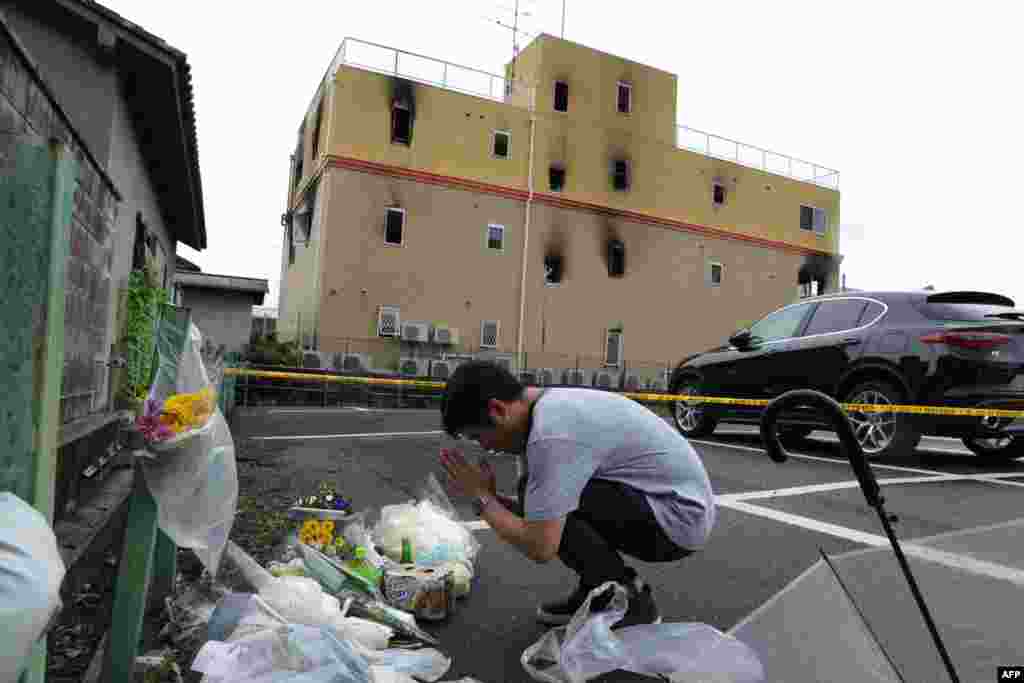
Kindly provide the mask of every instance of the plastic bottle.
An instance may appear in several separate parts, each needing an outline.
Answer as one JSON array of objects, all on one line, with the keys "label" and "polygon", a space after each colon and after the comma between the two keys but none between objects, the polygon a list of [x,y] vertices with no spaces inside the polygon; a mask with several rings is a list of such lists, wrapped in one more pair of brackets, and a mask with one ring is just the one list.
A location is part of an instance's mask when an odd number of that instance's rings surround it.
[{"label": "plastic bottle", "polygon": [[402,537],[401,556],[401,564],[412,564],[414,560],[412,545],[411,541],[409,537]]},{"label": "plastic bottle", "polygon": [[355,548],[355,559],[346,561],[345,566],[365,579],[375,585],[379,585],[381,578],[381,572],[366,559],[367,555],[367,551],[365,547],[360,545]]}]

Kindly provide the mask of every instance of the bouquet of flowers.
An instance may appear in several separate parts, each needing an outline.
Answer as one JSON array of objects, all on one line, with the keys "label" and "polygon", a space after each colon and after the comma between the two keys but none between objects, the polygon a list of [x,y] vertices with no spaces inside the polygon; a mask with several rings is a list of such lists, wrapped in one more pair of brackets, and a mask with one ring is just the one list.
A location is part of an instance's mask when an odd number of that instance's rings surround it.
[{"label": "bouquet of flowers", "polygon": [[207,570],[215,574],[235,517],[238,489],[234,442],[230,429],[217,406],[218,385],[211,377],[202,353],[204,338],[185,310],[170,308],[165,311],[157,330],[156,342],[158,359],[156,370],[143,411],[135,423],[147,443],[140,461],[147,485],[156,502],[160,528],[178,546],[193,549]]},{"label": "bouquet of flowers", "polygon": [[152,397],[145,401],[143,414],[137,418],[136,425],[146,440],[151,443],[163,443],[176,437],[201,428],[207,424],[215,409],[214,393],[212,387],[208,386],[195,393],[174,394],[161,403],[158,398]]},{"label": "bouquet of flowers", "polygon": [[342,497],[332,485],[327,482],[321,482],[316,494],[299,497],[289,511],[289,517],[301,523],[297,531],[299,543],[313,547],[329,556],[347,556],[353,549],[347,541],[339,524],[353,520],[357,517],[352,511],[351,502]]}]

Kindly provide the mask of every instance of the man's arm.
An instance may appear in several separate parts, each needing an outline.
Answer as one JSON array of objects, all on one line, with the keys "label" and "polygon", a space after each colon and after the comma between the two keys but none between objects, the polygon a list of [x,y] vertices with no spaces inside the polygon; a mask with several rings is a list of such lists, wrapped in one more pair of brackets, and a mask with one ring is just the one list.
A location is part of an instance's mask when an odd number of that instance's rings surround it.
[{"label": "man's arm", "polygon": [[525,556],[538,563],[545,563],[556,558],[566,518],[540,521],[528,521],[518,516],[497,500],[492,499],[485,507],[481,516],[501,539],[520,550]]}]

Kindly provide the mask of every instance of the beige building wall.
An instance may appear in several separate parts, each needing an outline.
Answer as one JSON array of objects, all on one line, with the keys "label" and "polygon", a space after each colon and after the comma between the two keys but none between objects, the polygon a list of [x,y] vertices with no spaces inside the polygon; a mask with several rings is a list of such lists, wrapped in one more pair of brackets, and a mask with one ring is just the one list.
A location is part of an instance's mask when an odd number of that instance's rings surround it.
[{"label": "beige building wall", "polygon": [[[621,326],[626,359],[660,364],[725,341],[725,335],[795,297],[797,274],[805,256],[744,242],[604,217],[591,212],[534,204],[528,253],[523,348],[534,355],[529,364],[544,367],[562,366],[564,359],[577,355],[603,357],[606,330]],[[521,201],[333,167],[322,182],[332,208],[327,217],[320,348],[325,351],[343,351],[347,340],[375,337],[379,306],[398,306],[403,321],[423,321],[458,328],[464,352],[478,350],[482,320],[499,321],[498,350],[514,352],[518,327],[525,204]],[[407,212],[402,246],[384,243],[385,209],[397,204]],[[626,271],[623,277],[609,277],[605,250],[608,237],[620,238],[625,246]],[[558,286],[545,286],[543,263],[548,254],[562,255],[565,275]],[[486,229],[491,223],[505,225],[505,247],[500,253],[487,248]],[[710,284],[710,262],[723,266],[722,284]]]}]

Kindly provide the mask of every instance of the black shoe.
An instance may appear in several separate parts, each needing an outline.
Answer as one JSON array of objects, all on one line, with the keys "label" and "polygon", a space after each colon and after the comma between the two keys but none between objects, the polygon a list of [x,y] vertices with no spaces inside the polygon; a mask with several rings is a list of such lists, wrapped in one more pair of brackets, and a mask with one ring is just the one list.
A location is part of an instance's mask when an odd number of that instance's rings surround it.
[{"label": "black shoe", "polygon": [[[661,624],[661,617],[654,602],[650,587],[630,567],[627,571],[627,576],[620,582],[627,590],[628,608],[623,618],[612,627],[613,630],[641,624]],[[593,588],[581,584],[574,593],[561,601],[544,604],[537,611],[537,619],[540,623],[551,626],[567,625],[586,600]],[[609,589],[593,598],[590,605],[591,612],[599,612],[607,608],[614,594],[614,589]]]},{"label": "black shoe", "polygon": [[545,603],[538,608],[536,618],[540,623],[550,626],[560,626],[568,624],[576,613],[580,609],[594,587],[585,586],[581,583],[574,592],[568,597],[556,602]]},{"label": "black shoe", "polygon": [[612,626],[612,631],[632,626],[644,624],[660,624],[662,619],[653,598],[650,586],[637,577],[630,582],[626,584],[628,600],[627,610],[622,619]]}]

